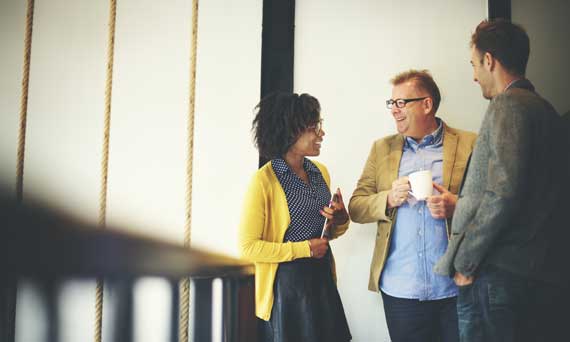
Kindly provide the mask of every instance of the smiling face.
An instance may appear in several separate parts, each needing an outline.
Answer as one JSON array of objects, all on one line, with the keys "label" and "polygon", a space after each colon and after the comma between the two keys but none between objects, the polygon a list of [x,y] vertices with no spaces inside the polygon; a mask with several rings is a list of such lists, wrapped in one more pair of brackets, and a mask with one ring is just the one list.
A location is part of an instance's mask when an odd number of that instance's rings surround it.
[{"label": "smiling face", "polygon": [[495,96],[494,89],[495,88],[492,76],[490,69],[491,57],[488,53],[484,55],[480,53],[474,45],[471,50],[471,60],[470,62],[473,68],[473,77],[474,81],[480,85],[483,97],[486,99],[491,99]]},{"label": "smiling face", "polygon": [[419,140],[434,131],[437,126],[434,116],[431,114],[432,106],[432,101],[427,92],[421,89],[416,86],[416,80],[409,80],[393,86],[392,99],[410,99],[414,98],[427,97],[426,99],[405,103],[407,104],[402,108],[398,108],[394,105],[391,109],[391,113],[395,120],[397,129],[399,133],[413,138]]},{"label": "smiling face", "polygon": [[293,145],[288,149],[287,154],[292,155],[299,157],[314,156],[320,155],[321,146],[325,133],[321,126],[320,132],[317,135],[316,125],[311,125],[300,133],[297,139]]}]

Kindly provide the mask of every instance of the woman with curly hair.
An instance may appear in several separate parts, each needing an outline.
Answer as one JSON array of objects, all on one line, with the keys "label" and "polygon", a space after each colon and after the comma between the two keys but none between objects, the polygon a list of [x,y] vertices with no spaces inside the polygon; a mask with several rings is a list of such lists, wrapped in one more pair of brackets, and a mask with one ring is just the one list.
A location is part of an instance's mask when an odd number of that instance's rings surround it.
[{"label": "woman with curly hair", "polygon": [[[324,341],[351,341],[351,336],[335,281],[334,259],[327,240],[341,236],[347,230],[350,220],[338,188],[335,201],[331,201],[330,176],[325,166],[306,157],[319,156],[324,134],[318,99],[306,94],[278,92],[265,97],[256,107],[257,113],[253,121],[254,141],[261,155],[270,160],[254,174],[245,198],[244,209],[239,233],[240,249],[243,258],[255,263],[256,274],[255,284],[256,316],[260,318],[259,325],[260,341],[284,342],[289,341],[317,342]],[[328,234],[322,239],[321,234],[325,223]]]}]

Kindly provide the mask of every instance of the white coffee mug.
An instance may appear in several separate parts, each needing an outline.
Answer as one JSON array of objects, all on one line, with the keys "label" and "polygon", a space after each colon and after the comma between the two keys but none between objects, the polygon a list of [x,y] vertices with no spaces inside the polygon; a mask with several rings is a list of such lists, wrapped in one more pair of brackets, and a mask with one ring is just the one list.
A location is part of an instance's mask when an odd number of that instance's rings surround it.
[{"label": "white coffee mug", "polygon": [[410,194],[418,200],[425,200],[427,197],[432,195],[433,191],[432,177],[431,170],[422,170],[411,173],[408,177],[411,188]]}]

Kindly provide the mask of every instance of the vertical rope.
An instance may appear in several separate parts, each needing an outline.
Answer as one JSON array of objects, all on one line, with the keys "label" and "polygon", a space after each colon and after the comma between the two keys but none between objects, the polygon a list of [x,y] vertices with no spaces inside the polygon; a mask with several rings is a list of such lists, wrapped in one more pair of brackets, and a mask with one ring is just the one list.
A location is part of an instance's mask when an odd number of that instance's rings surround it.
[{"label": "vertical rope", "polygon": [[[112,92],[113,70],[115,33],[116,11],[116,0],[110,0],[110,7],[108,27],[107,68],[106,76],[105,99],[104,128],[101,168],[101,181],[99,209],[99,224],[100,228],[104,229],[106,224],[107,190],[109,149],[110,131],[111,109]],[[102,334],[103,295],[103,280],[98,278],[96,287],[95,318],[95,331],[94,342],[101,342]]]},{"label": "vertical rope", "polygon": [[20,120],[17,155],[17,167],[16,171],[17,175],[16,184],[16,194],[17,202],[20,203],[23,198],[23,186],[24,164],[24,159],[27,121],[28,97],[31,49],[33,25],[34,5],[34,0],[27,0],[27,6],[26,25],[25,29],[24,58],[21,99],[20,108]]},{"label": "vertical rope", "polygon": [[[28,103],[30,66],[32,42],[34,7],[34,0],[27,0],[27,7],[25,27],[24,48],[24,56],[21,94],[20,109],[18,138],[16,172],[16,197],[17,203],[23,202],[23,188],[24,164]],[[6,330],[6,334],[1,334],[11,341],[15,341],[15,335],[16,302],[17,298],[17,282],[13,281],[10,285],[5,294],[6,298]]]},{"label": "vertical rope", "polygon": [[[190,84],[188,124],[187,129],[188,144],[187,149],[186,172],[186,214],[184,240],[184,246],[189,247],[191,243],[192,202],[192,185],[193,163],[194,128],[195,106],[196,71],[197,57],[197,44],[198,22],[198,0],[192,0],[192,23],[191,48]],[[180,295],[179,332],[179,342],[187,342],[189,337],[189,328],[190,284],[189,278],[184,278],[180,284]]]}]

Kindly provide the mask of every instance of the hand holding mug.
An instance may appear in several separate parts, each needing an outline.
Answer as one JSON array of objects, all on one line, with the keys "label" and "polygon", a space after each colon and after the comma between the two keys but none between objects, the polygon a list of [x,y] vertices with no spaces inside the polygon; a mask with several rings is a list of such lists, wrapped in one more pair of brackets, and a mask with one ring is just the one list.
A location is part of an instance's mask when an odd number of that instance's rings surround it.
[{"label": "hand holding mug", "polygon": [[409,191],[411,190],[408,177],[406,176],[395,180],[392,184],[392,187],[388,195],[387,200],[387,204],[388,208],[394,208],[400,206],[407,201]]}]

